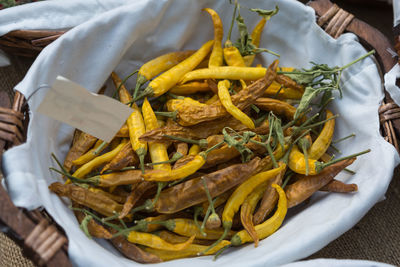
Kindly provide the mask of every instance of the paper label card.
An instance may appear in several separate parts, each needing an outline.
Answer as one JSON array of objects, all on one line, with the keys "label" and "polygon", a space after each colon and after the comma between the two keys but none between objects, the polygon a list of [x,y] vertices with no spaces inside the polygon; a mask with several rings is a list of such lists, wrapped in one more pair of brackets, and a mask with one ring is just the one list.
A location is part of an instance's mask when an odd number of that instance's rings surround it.
[{"label": "paper label card", "polygon": [[95,94],[90,92],[80,85],[71,81],[64,77],[58,76],[55,82],[51,87],[44,99],[38,108],[37,111],[54,119],[70,125],[96,137],[106,142],[110,142],[133,111],[130,107],[114,99],[107,96]]}]

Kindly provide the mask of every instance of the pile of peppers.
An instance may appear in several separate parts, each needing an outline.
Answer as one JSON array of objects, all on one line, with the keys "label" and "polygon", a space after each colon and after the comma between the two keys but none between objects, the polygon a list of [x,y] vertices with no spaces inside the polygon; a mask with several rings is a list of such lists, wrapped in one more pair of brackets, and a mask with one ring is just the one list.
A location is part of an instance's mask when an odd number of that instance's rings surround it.
[{"label": "pile of peppers", "polygon": [[[87,236],[108,239],[126,257],[141,263],[153,263],[194,256],[219,254],[227,248],[253,242],[257,248],[259,241],[276,232],[282,224],[289,208],[302,204],[317,191],[344,193],[357,192],[357,185],[344,183],[334,179],[337,174],[353,163],[357,156],[369,151],[335,159],[331,152],[337,152],[333,140],[336,116],[327,108],[339,88],[340,74],[345,68],[314,64],[312,68],[299,70],[279,66],[278,58],[267,67],[252,65],[257,53],[268,52],[280,57],[271,51],[258,47],[266,22],[278,12],[278,7],[274,10],[253,9],[262,17],[250,35],[240,13],[240,6],[235,2],[231,26],[225,43],[223,43],[223,24],[218,14],[208,7],[202,10],[210,15],[214,29],[214,39],[206,42],[196,51],[179,51],[162,55],[144,64],[138,71],[121,80],[115,72],[111,74],[118,99],[132,108],[132,113],[110,144],[77,130],[71,147],[63,163],[53,156],[58,167],[49,169],[61,174],[65,182],[56,182],[48,186],[50,190],[61,197],[68,197],[81,228]],[[238,26],[240,38],[235,44],[229,39],[235,20]],[[137,72],[137,83],[131,92],[124,83]],[[335,142],[343,141],[355,135],[350,135]]]}]

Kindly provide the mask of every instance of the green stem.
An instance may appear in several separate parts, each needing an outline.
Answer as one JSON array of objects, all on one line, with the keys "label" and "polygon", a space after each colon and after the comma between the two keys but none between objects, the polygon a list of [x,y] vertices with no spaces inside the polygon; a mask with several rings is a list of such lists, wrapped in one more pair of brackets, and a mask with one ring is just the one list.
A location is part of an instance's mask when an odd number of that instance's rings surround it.
[{"label": "green stem", "polygon": [[82,221],[80,225],[81,230],[83,231],[88,238],[92,239],[92,237],[89,232],[88,227],[88,223],[94,218],[90,215],[86,215]]},{"label": "green stem", "polygon": [[184,156],[179,152],[177,152],[171,157],[172,158],[166,161],[163,161],[151,163],[147,163],[146,166],[150,166],[162,164],[167,164],[176,162],[178,160]]},{"label": "green stem", "polygon": [[136,83],[135,88],[133,92],[133,98],[134,100],[137,96],[139,89],[143,84],[147,82],[147,80],[143,75],[139,74],[138,74]]},{"label": "green stem", "polygon": [[217,252],[213,258],[213,262],[214,261],[227,249],[233,246],[230,244],[229,244],[223,247],[218,251]]},{"label": "green stem", "polygon": [[230,41],[232,31],[236,15],[237,7],[237,0],[235,1],[235,5],[233,14],[229,30],[228,32],[227,41],[229,40]]},{"label": "green stem", "polygon": [[209,251],[209,250],[213,248],[221,242],[228,234],[232,226],[232,222],[227,221],[223,223],[224,231],[220,238],[207,248],[203,251],[198,254],[199,255],[205,255],[203,254]]},{"label": "green stem", "polygon": [[206,139],[195,140],[181,137],[174,136],[165,134],[165,135],[162,136],[175,140],[187,143],[199,145],[202,148],[206,148],[208,145],[208,143]]},{"label": "green stem", "polygon": [[352,137],[353,137],[357,136],[353,133],[349,135],[339,139],[331,142],[333,144],[335,144],[348,139]]},{"label": "green stem", "polygon": [[287,184],[290,180],[291,178],[294,174],[294,172],[293,172],[289,174],[284,181],[282,185],[282,189],[284,189]]},{"label": "green stem", "polygon": [[169,94],[167,95],[174,99],[184,99],[185,97],[174,94],[170,92],[166,93]]},{"label": "green stem", "polygon": [[211,207],[209,205],[208,207],[206,213],[203,219],[203,221],[200,228],[200,233],[204,236],[206,236],[206,233],[204,231],[206,222],[208,219],[210,215],[211,211]]},{"label": "green stem", "polygon": [[329,118],[319,122],[312,124],[304,126],[300,126],[297,128],[313,128],[322,124],[326,123],[328,121],[336,118],[340,116],[337,114]]},{"label": "green stem", "polygon": [[273,165],[274,168],[278,168],[278,165],[274,155],[271,147],[269,143],[267,141],[266,146],[268,153],[269,154],[272,161]]},{"label": "green stem", "polygon": [[194,209],[194,223],[198,228],[201,232],[201,227],[198,221],[198,217],[199,215],[203,210],[202,206],[196,206]]},{"label": "green stem", "polygon": [[140,70],[137,70],[131,73],[131,74],[124,78],[114,93],[112,97],[115,98],[116,98],[117,95],[120,89],[130,77],[137,73]]},{"label": "green stem", "polygon": [[106,225],[118,231],[123,230],[120,227],[114,224],[107,222],[102,222],[102,218],[99,217],[93,213],[87,210],[79,208],[70,207],[71,210],[79,211],[89,215],[93,217],[96,221],[101,222],[105,225]]},{"label": "green stem", "polygon": [[255,54],[256,53],[266,52],[269,53],[278,57],[280,57],[280,55],[268,49],[262,48],[258,48],[255,50]]},{"label": "green stem", "polygon": [[335,146],[334,146],[331,142],[330,147],[338,153],[341,154],[342,152]]},{"label": "green stem", "polygon": [[268,114],[266,112],[265,114],[255,120],[255,125],[256,127],[260,126],[263,121],[267,118]]},{"label": "green stem", "polygon": [[261,111],[260,110],[256,105],[252,104],[251,107],[257,114]]},{"label": "green stem", "polygon": [[93,154],[96,155],[100,154],[103,149],[104,151],[104,149],[108,144],[108,143],[104,141],[95,149],[97,150],[93,151]]},{"label": "green stem", "polygon": [[371,55],[375,53],[375,50],[372,50],[370,51],[366,54],[355,60],[347,64],[346,65],[339,68],[339,71],[343,70],[358,62]]},{"label": "green stem", "polygon": [[157,115],[165,117],[171,118],[175,121],[176,121],[178,112],[176,109],[175,111],[171,112],[164,112],[158,111],[154,111],[154,114]]},{"label": "green stem", "polygon": [[151,209],[153,209],[155,205],[159,198],[160,194],[162,190],[167,184],[166,182],[157,182],[157,192],[153,200],[151,205],[152,205]]},{"label": "green stem", "polygon": [[317,172],[317,173],[319,172],[326,167],[327,167],[338,162],[342,161],[347,159],[354,158],[363,154],[369,153],[371,150],[372,149],[367,149],[367,150],[344,157],[339,158],[325,163],[317,162],[315,164]]},{"label": "green stem", "polygon": [[213,146],[207,149],[206,151],[198,153],[201,154],[206,160],[206,158],[208,154],[209,153],[214,150],[218,148],[224,144],[225,142],[226,141],[222,141]]},{"label": "green stem", "polygon": [[206,194],[209,204],[209,205],[211,208],[212,213],[215,213],[215,209],[214,207],[212,198],[208,188],[208,186],[204,178],[205,177],[201,177],[201,180],[203,184]]}]

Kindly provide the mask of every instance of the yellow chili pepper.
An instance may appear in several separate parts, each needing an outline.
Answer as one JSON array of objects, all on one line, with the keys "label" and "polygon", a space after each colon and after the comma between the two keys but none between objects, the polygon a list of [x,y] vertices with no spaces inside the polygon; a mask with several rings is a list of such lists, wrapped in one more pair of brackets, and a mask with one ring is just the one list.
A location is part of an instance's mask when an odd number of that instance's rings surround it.
[{"label": "yellow chili pepper", "polygon": [[[119,90],[118,92],[121,103],[125,104],[129,103],[132,99],[132,98],[129,92],[123,84],[122,86],[121,83],[123,82],[121,80],[115,72],[111,72],[111,77],[115,87],[120,89]],[[120,84],[121,86],[120,88]]]},{"label": "yellow chili pepper", "polygon": [[178,168],[169,171],[159,170],[151,170],[142,175],[143,178],[148,181],[162,181],[166,182],[168,181],[172,181],[184,178],[194,173],[198,170],[204,165],[206,161],[206,156],[201,153],[197,155],[192,160]]},{"label": "yellow chili pepper", "polygon": [[226,237],[226,235],[230,230],[232,226],[233,218],[235,214],[239,209],[241,205],[249,194],[256,188],[261,184],[269,179],[281,174],[286,170],[286,164],[280,162],[279,167],[271,170],[259,173],[251,177],[240,185],[235,190],[229,198],[225,206],[222,214],[222,218],[224,233],[215,243],[208,248],[205,252],[217,244]]},{"label": "yellow chili pepper", "polygon": [[[300,151],[297,145],[294,145],[289,155],[289,161],[288,165],[291,170],[297,173],[302,174],[306,174],[306,162],[304,154]],[[310,175],[314,175],[318,173],[318,172],[316,164],[318,161],[314,159],[308,159],[309,172],[307,173]]]},{"label": "yellow chili pepper", "polygon": [[[94,147],[84,154],[72,162],[74,166],[75,165],[82,165],[88,162],[96,157],[97,155],[94,153],[97,149],[103,142],[102,140],[98,140],[95,144]],[[105,145],[103,149],[106,147]]]},{"label": "yellow chili pepper", "polygon": [[225,61],[228,66],[245,67],[246,67],[245,61],[244,60],[238,49],[234,46],[230,46],[232,47],[226,47],[223,49],[224,57]]},{"label": "yellow chili pepper", "polygon": [[74,172],[73,176],[77,178],[83,178],[86,174],[90,173],[93,169],[103,164],[112,160],[119,152],[123,147],[127,141],[126,139],[123,139],[121,143],[113,150],[98,157],[97,157],[83,165]]},{"label": "yellow chili pepper", "polygon": [[[160,250],[148,248],[144,248],[145,251],[155,255],[157,256],[164,261],[168,261],[171,260],[197,256],[200,252],[205,250],[208,247],[204,245],[192,244],[185,249],[172,253],[164,250]],[[212,249],[210,250],[206,253],[203,255],[211,255],[216,253],[221,249],[229,245],[230,245],[230,241],[224,240],[222,242]]]},{"label": "yellow chili pepper", "polygon": [[159,237],[155,235],[147,233],[140,232],[134,231],[130,231],[127,237],[127,240],[132,243],[138,244],[154,248],[159,249],[170,251],[178,251],[182,250],[186,248],[193,242],[194,238],[194,236],[193,236],[185,242],[184,243],[176,244],[172,244],[165,241]]},{"label": "yellow chili pepper", "polygon": [[[167,149],[167,145],[165,143],[151,142],[147,145],[149,145],[149,152],[153,163],[167,161],[169,160]],[[142,111],[146,128],[146,131],[150,131],[155,129],[159,127],[158,121],[152,108],[146,97],[142,106]],[[170,164],[166,163],[154,165],[152,166],[156,170],[170,171],[171,169]]]},{"label": "yellow chili pepper", "polygon": [[235,6],[232,18],[230,27],[228,33],[227,39],[225,42],[223,51],[224,55],[225,62],[226,62],[228,66],[232,66],[245,67],[245,63],[242,56],[240,52],[233,44],[230,40],[236,13],[238,6],[236,3]]},{"label": "yellow chili pepper", "polygon": [[233,217],[238,210],[240,206],[251,192],[261,184],[266,181],[280,174],[286,170],[286,164],[280,162],[279,167],[274,169],[262,172],[255,175],[251,177],[240,185],[232,194],[226,203],[222,217],[224,228],[230,228],[232,224]]},{"label": "yellow chili pepper", "polygon": [[259,245],[258,244],[259,238],[256,231],[255,230],[253,222],[253,214],[258,203],[261,198],[262,198],[265,191],[266,187],[268,184],[266,181],[259,186],[249,195],[247,197],[243,203],[241,207],[240,212],[241,222],[243,226],[255,242],[255,246]]},{"label": "yellow chili pepper", "polygon": [[[264,18],[262,18],[258,23],[253,30],[252,35],[251,33],[252,43],[257,47],[259,47],[261,36],[262,33],[267,20]],[[251,66],[254,60],[255,56],[256,55],[247,55],[249,56],[245,56],[244,59],[246,66]]]},{"label": "yellow chili pepper", "polygon": [[222,66],[223,62],[222,42],[223,34],[223,27],[222,22],[218,14],[212,9],[208,8],[204,8],[203,10],[209,13],[211,16],[213,22],[214,30],[214,40],[213,49],[211,53],[208,65],[209,68],[217,67],[218,66]]},{"label": "yellow chili pepper", "polygon": [[[333,136],[335,124],[335,120],[331,119],[326,122],[325,123],[323,128],[316,140],[313,143],[310,148],[308,152],[308,155],[310,159],[315,159],[317,160],[323,156],[328,148],[329,148]],[[333,115],[331,111],[327,110],[326,111],[326,119],[333,117]]]},{"label": "yellow chili pepper", "polygon": [[266,68],[252,67],[241,67],[223,66],[221,67],[217,67],[210,69],[200,69],[189,72],[182,77],[180,83],[185,83],[192,80],[205,79],[218,79],[239,80],[241,79],[246,80],[256,80],[261,78],[265,76],[267,70]]},{"label": "yellow chili pepper", "polygon": [[127,119],[127,123],[129,130],[129,135],[132,148],[136,153],[138,155],[142,171],[143,173],[144,171],[144,157],[146,156],[147,152],[147,143],[139,140],[139,137],[146,132],[145,126],[142,114],[135,102],[132,106],[133,111],[129,118]]},{"label": "yellow chili pepper", "polygon": [[[142,171],[144,173],[144,158],[147,153],[147,143],[145,142],[139,141],[139,137],[146,132],[145,126],[141,112],[134,102],[131,107],[132,108],[132,112],[126,123],[127,123],[129,133],[130,141],[132,148],[136,153],[138,155]],[[127,104],[132,101],[132,97],[127,90],[123,84],[120,88],[119,93],[120,99],[122,103]],[[121,85],[121,81],[118,76],[115,74],[111,77],[115,77],[113,79],[114,83],[117,88]]]},{"label": "yellow chili pepper", "polygon": [[[277,190],[279,197],[278,206],[276,211],[274,215],[263,223],[255,226],[256,231],[260,239],[264,239],[274,233],[281,225],[286,215],[287,211],[287,201],[286,196],[284,190],[280,186],[276,184],[270,185]],[[253,241],[248,233],[244,229],[234,235],[231,240],[232,246],[238,246],[245,243]]]},{"label": "yellow chili pepper", "polygon": [[[165,221],[164,225],[168,230],[178,234],[184,236],[188,237],[193,236],[198,239],[215,240],[221,236],[224,231],[222,228],[214,229],[209,229],[205,228],[204,231],[205,235],[201,234],[199,227],[195,224],[194,220],[182,218],[175,218],[177,219],[172,219]],[[236,233],[233,231],[229,231],[227,236],[232,236]]]},{"label": "yellow chili pepper", "polygon": [[189,83],[175,86],[169,91],[172,93],[178,95],[188,95],[193,94],[199,92],[207,92],[211,90],[207,82],[195,82],[197,81]]},{"label": "yellow chili pepper", "polygon": [[214,41],[212,40],[205,43],[199,50],[189,57],[180,63],[160,75],[149,83],[148,87],[144,90],[140,97],[151,96],[159,96],[165,93],[180,81],[183,76],[184,75],[192,70],[207,56],[211,49]]},{"label": "yellow chili pepper", "polygon": [[195,155],[199,154],[200,150],[200,146],[196,144],[193,144],[189,150],[188,155]]},{"label": "yellow chili pepper", "polygon": [[[193,54],[196,51],[191,50],[187,51],[183,51],[173,52],[162,55],[147,62],[140,68],[137,76],[137,80],[135,90],[136,93],[138,91],[139,87],[159,74],[169,69],[178,64]],[[136,95],[133,96],[136,97]]]},{"label": "yellow chili pepper", "polygon": [[276,97],[282,99],[301,99],[303,94],[300,92],[291,88],[282,87],[280,84],[274,81],[266,90],[264,94],[269,97]]},{"label": "yellow chili pepper", "polygon": [[251,129],[255,129],[255,127],[254,123],[251,118],[246,115],[245,113],[235,106],[233,105],[229,91],[230,84],[228,80],[223,80],[218,83],[218,95],[222,105],[224,106],[228,113],[229,113],[235,118]]},{"label": "yellow chili pepper", "polygon": [[214,94],[211,98],[206,101],[205,104],[209,105],[213,103],[214,103],[219,100],[218,94]]}]

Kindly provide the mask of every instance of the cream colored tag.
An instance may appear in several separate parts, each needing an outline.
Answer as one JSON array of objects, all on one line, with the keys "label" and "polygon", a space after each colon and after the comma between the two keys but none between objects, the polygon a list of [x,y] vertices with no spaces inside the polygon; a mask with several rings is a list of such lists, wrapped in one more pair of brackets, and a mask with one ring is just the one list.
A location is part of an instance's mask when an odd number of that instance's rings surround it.
[{"label": "cream colored tag", "polygon": [[37,111],[52,118],[70,125],[109,143],[132,112],[131,108],[112,98],[102,95],[98,95],[90,92],[80,85],[73,82],[62,76],[58,76],[55,82],[44,98]]}]

